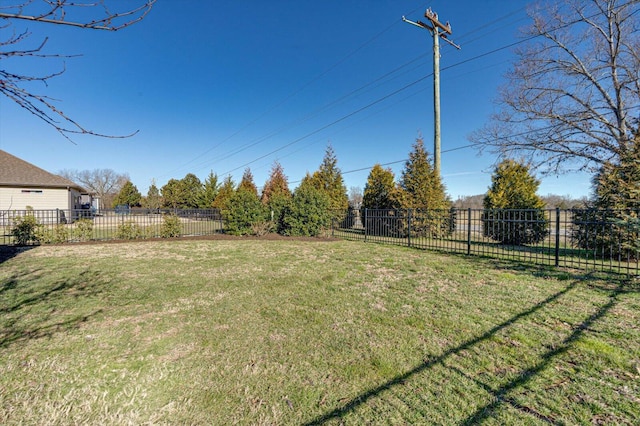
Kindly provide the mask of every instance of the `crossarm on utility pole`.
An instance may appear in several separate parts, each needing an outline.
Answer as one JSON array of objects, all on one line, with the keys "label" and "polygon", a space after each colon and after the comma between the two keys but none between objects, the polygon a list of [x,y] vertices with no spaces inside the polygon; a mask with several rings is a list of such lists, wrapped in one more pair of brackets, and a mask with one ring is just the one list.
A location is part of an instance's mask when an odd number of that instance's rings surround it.
[{"label": "crossarm on utility pole", "polygon": [[430,21],[431,25],[419,21],[415,22],[409,20],[403,16],[402,20],[417,27],[428,30],[433,36],[433,48],[434,102],[434,171],[437,176],[440,176],[441,139],[440,100],[440,85],[439,60],[440,56],[439,49],[439,42],[440,38],[460,50],[460,47],[445,37],[451,34],[451,26],[449,23],[443,24],[439,21],[436,13],[429,8],[425,13],[425,17]]}]

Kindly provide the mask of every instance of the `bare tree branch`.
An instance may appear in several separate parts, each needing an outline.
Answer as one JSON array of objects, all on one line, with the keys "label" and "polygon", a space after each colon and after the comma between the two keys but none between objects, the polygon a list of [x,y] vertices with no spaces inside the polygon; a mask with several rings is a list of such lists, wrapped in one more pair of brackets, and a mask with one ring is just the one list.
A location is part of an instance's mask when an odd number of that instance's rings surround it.
[{"label": "bare tree branch", "polygon": [[571,165],[583,170],[590,170],[602,163],[618,158],[632,147],[635,135],[639,132],[640,102],[640,55],[640,0],[564,0],[552,6],[531,8],[529,12],[533,22],[523,35],[530,37],[535,36],[527,45],[516,52],[518,58],[510,72],[506,75],[506,82],[498,97],[499,112],[492,117],[491,123],[471,135],[470,140],[481,150],[485,149],[503,156],[524,158],[545,173],[559,173]]},{"label": "bare tree branch", "polygon": [[[0,59],[15,58],[35,58],[64,60],[78,55],[68,55],[50,54],[43,51],[48,41],[48,36],[33,48],[20,48],[29,41],[31,34],[28,30],[19,32],[9,31],[15,21],[28,21],[46,24],[57,24],[89,29],[115,31],[125,28],[142,20],[151,10],[156,0],[139,0],[143,2],[136,7],[124,11],[112,12],[107,4],[107,0],[23,0],[22,2],[9,5],[0,5],[0,29],[11,34],[0,40]],[[47,86],[48,80],[65,73],[64,61],[59,71],[42,75],[14,73],[4,68],[0,69],[0,93],[52,127],[72,143],[71,135],[90,135],[108,138],[126,138],[135,135],[138,131],[125,135],[110,135],[94,131],[86,128],[56,106],[57,100],[45,95],[34,93],[26,83],[39,82]]]}]

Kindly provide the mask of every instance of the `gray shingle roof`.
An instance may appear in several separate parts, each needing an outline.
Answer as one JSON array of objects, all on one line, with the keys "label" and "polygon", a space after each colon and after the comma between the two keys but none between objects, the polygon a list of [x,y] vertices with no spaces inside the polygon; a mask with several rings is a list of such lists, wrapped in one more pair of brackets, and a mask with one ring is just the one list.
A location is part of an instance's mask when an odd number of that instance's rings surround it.
[{"label": "gray shingle roof", "polygon": [[57,175],[48,172],[38,167],[12,155],[0,149],[0,186],[12,186],[25,187],[30,186],[37,187],[60,188],[75,188],[84,191],[82,187],[67,179]]}]

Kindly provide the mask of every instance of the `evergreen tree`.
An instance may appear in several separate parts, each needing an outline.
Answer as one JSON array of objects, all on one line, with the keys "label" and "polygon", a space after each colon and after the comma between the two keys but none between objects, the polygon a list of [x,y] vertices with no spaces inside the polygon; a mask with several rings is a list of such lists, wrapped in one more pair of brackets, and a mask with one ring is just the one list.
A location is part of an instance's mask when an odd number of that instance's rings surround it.
[{"label": "evergreen tree", "polygon": [[258,196],[258,191],[256,185],[255,185],[253,176],[249,168],[246,168],[244,172],[240,183],[237,190],[245,190],[249,191],[257,196]]},{"label": "evergreen tree", "polygon": [[218,209],[223,212],[226,208],[228,201],[235,192],[235,184],[232,179],[232,178],[229,174],[224,180],[213,203],[213,208]]},{"label": "evergreen tree", "polygon": [[397,212],[393,209],[396,207],[394,198],[395,188],[395,177],[393,173],[390,169],[385,169],[377,163],[371,170],[366,183],[363,196],[361,215],[361,220],[365,227],[368,235],[379,235],[390,236],[396,234],[399,225]]},{"label": "evergreen tree", "polygon": [[341,171],[337,166],[337,158],[331,145],[329,144],[326,149],[324,158],[319,168],[311,177],[311,182],[315,188],[323,192],[328,196],[330,201],[329,208],[332,213],[332,219],[339,223],[346,216],[348,209],[348,197],[347,190],[342,177]]},{"label": "evergreen tree", "polygon": [[160,196],[160,192],[155,183],[155,180],[153,180],[149,188],[146,196],[143,201],[143,207],[155,210],[159,209],[162,205],[162,197]]},{"label": "evergreen tree", "polygon": [[136,186],[130,181],[127,181],[123,186],[119,192],[114,199],[113,204],[114,207],[118,205],[127,205],[131,207],[139,207],[142,197]]},{"label": "evergreen tree", "polygon": [[261,200],[263,204],[267,205],[274,194],[280,194],[291,197],[291,192],[288,186],[288,180],[280,163],[276,161],[272,167],[269,177],[265,183],[262,191]]},{"label": "evergreen tree", "polygon": [[165,207],[173,208],[173,209],[177,208],[181,205],[182,201],[182,186],[179,180],[171,178],[161,189],[161,193],[163,201]]},{"label": "evergreen tree", "polygon": [[202,197],[203,190],[203,185],[199,178],[192,173],[188,173],[180,182],[182,194],[182,200],[180,204],[180,207],[188,209],[195,209],[200,207],[200,201]]},{"label": "evergreen tree", "polygon": [[484,235],[502,243],[515,245],[540,243],[549,233],[549,220],[544,213],[545,201],[536,194],[540,182],[531,175],[528,166],[516,161],[508,159],[498,164],[492,176],[492,183],[484,198],[483,227]]},{"label": "evergreen tree", "polygon": [[616,257],[622,260],[640,259],[640,135],[638,135],[627,151],[621,154],[617,163],[605,162],[592,181],[593,189],[593,198],[586,204],[587,210],[574,210],[573,221],[572,239],[577,246],[588,250],[593,253]]},{"label": "evergreen tree", "polygon": [[402,210],[402,214],[412,215],[403,222],[399,222],[402,226],[396,231],[400,234],[406,234],[411,228],[411,233],[417,236],[440,237],[450,234],[455,228],[455,213],[452,209],[452,205],[439,175],[435,172],[421,137],[416,139],[416,141],[402,172],[400,180],[393,193],[392,198],[395,206]]},{"label": "evergreen tree", "polygon": [[390,168],[385,169],[377,163],[371,170],[365,186],[362,204],[363,207],[369,209],[392,209],[395,207],[393,198],[393,194],[395,190],[395,178],[393,173]]},{"label": "evergreen tree", "polygon": [[281,165],[276,161],[271,170],[270,175],[263,188],[261,202],[266,206],[269,213],[275,229],[279,232],[282,230],[282,217],[284,210],[288,205],[291,200],[292,196],[288,186],[288,180]]},{"label": "evergreen tree", "polygon": [[222,211],[226,219],[227,232],[234,235],[250,235],[259,234],[258,230],[265,230],[265,226],[267,219],[266,208],[260,201],[256,193],[253,192],[251,188],[243,187],[239,187],[226,202],[226,208]]},{"label": "evergreen tree", "polygon": [[199,207],[205,209],[211,209],[220,189],[220,186],[218,182],[218,176],[211,171],[206,179],[204,183],[199,202]]},{"label": "evergreen tree", "polygon": [[322,230],[330,226],[332,217],[329,210],[330,200],[327,193],[317,188],[311,177],[308,174],[295,191],[291,202],[285,209],[283,216],[281,233],[290,236],[318,236]]},{"label": "evergreen tree", "polygon": [[398,187],[400,194],[395,194],[396,201],[400,203],[400,207],[405,208],[439,210],[450,209],[451,203],[446,193],[445,187],[440,178],[436,173],[431,163],[422,138],[418,138],[414,144],[412,152],[409,153],[409,157],[402,172]]}]

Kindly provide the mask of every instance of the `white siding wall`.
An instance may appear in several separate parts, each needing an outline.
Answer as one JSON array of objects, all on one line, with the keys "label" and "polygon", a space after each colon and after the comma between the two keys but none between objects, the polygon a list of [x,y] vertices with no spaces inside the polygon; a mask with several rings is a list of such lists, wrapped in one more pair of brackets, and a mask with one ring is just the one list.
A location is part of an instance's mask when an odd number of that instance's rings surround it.
[{"label": "white siding wall", "polygon": [[0,187],[0,210],[24,210],[27,206],[31,206],[35,210],[43,210],[62,209],[66,210],[74,207],[72,195],[77,195],[75,191],[70,191],[66,189],[30,188],[14,188]]}]

